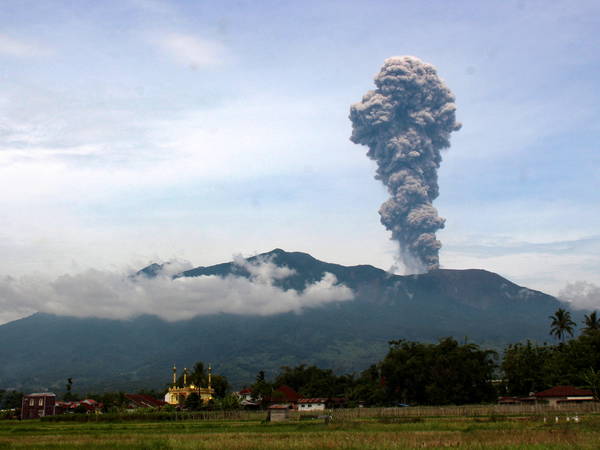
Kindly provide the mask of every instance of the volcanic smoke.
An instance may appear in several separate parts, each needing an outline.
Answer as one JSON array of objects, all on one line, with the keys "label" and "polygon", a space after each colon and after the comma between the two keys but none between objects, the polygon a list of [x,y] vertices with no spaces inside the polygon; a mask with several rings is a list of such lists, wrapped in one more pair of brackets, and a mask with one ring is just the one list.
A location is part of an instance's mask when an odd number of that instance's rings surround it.
[{"label": "volcanic smoke", "polygon": [[361,102],[351,106],[350,117],[353,127],[351,141],[368,146],[367,156],[377,162],[376,178],[382,181],[388,190],[390,197],[379,209],[382,224],[392,232],[392,239],[398,241],[401,258],[408,271],[419,272],[438,268],[441,243],[435,236],[436,231],[443,228],[445,220],[439,216],[432,203],[439,194],[437,170],[442,160],[441,150],[450,146],[450,133],[459,130],[462,125],[455,120],[454,96],[437,74],[433,66],[411,56],[387,58],[380,72],[375,78],[376,89],[366,92]]}]

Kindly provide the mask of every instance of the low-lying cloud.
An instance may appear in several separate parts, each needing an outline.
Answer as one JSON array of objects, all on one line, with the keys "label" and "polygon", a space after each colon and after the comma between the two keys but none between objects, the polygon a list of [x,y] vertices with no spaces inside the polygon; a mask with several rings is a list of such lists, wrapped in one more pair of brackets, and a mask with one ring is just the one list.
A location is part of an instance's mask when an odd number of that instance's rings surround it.
[{"label": "low-lying cloud", "polygon": [[300,312],[304,309],[332,302],[353,300],[353,290],[339,283],[332,273],[325,273],[319,281],[309,284],[301,291],[292,289],[284,290],[276,285],[276,281],[289,277],[295,273],[291,268],[278,266],[268,260],[249,261],[237,256],[233,263],[250,274],[249,278],[232,275],[225,276],[173,277],[183,270],[190,269],[191,265],[178,262],[163,264],[161,269],[153,278],[131,271],[116,272],[97,270],[88,270],[79,274],[63,275],[51,281],[39,276],[7,277],[0,279],[0,323],[26,316],[35,312],[41,312],[79,317],[94,317],[114,319],[128,319],[144,314],[153,314],[169,321],[184,320],[195,316],[223,313],[251,315],[269,315],[288,312]]},{"label": "low-lying cloud", "polygon": [[591,310],[600,309],[600,287],[592,283],[584,281],[579,281],[567,284],[559,293],[559,298],[569,302],[575,309],[587,309]]}]

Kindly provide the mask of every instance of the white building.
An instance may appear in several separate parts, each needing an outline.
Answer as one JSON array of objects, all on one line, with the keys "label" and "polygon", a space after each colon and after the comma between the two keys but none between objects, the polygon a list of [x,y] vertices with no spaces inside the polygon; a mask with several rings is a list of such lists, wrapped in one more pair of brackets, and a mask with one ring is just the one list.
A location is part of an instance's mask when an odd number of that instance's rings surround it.
[{"label": "white building", "polygon": [[326,408],[327,398],[299,398],[298,401],[298,411],[324,411]]}]

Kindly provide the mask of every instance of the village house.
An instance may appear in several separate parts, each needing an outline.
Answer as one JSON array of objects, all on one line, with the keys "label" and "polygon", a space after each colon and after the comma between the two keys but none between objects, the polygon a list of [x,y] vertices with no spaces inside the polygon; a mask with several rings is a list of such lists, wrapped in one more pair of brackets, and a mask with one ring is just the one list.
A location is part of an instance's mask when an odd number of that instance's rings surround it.
[{"label": "village house", "polygon": [[260,398],[253,399],[253,394],[251,388],[245,388],[236,393],[239,400],[241,406],[246,409],[258,409],[260,406]]},{"label": "village house", "polygon": [[21,411],[21,419],[34,419],[46,416],[51,416],[55,415],[56,395],[53,393],[45,392],[47,393],[34,393],[23,396]]},{"label": "village house", "polygon": [[155,408],[159,409],[168,404],[163,400],[157,399],[149,395],[141,394],[125,394],[124,396],[126,400],[126,409],[130,411],[141,408]]},{"label": "village house", "polygon": [[300,398],[298,401],[298,411],[323,411],[329,409],[341,408],[345,406],[346,402],[344,398],[329,397],[331,398]]},{"label": "village house", "polygon": [[298,411],[324,411],[326,408],[327,398],[300,398],[298,401]]},{"label": "village house", "polygon": [[548,403],[549,405],[556,406],[560,404],[590,402],[594,401],[594,396],[591,390],[576,388],[572,386],[555,386],[555,387],[533,394],[538,402]]},{"label": "village house", "polygon": [[240,401],[240,405],[248,409],[254,409],[259,407],[262,405],[268,405],[270,406],[275,405],[279,406],[283,405],[290,409],[297,409],[300,396],[293,388],[283,385],[272,391],[271,396],[264,398],[258,395],[256,399],[253,399],[253,391],[249,388],[245,388],[236,393]]},{"label": "village house", "polygon": [[284,385],[279,387],[272,392],[271,398],[268,399],[268,403],[272,405],[278,404],[281,405],[286,405],[290,409],[297,409],[298,401],[300,397],[298,393],[292,388],[286,385]]},{"label": "village house", "polygon": [[87,399],[79,401],[56,401],[56,415],[67,413],[98,413],[102,412],[103,404],[91,399]]}]

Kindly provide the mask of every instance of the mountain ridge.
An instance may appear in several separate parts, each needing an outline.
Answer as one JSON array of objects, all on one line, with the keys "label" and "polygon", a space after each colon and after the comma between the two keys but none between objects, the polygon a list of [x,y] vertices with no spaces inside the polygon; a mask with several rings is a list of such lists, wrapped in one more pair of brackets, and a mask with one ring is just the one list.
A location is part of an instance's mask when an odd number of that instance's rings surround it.
[{"label": "mountain ridge", "polygon": [[[145,315],[130,319],[77,318],[38,313],[0,326],[0,360],[7,362],[0,368],[0,387],[61,390],[67,377],[77,379],[79,389],[97,390],[161,387],[169,380],[169,368],[174,362],[180,367],[190,367],[197,359],[212,363],[216,372],[228,376],[235,386],[252,382],[259,369],[272,374],[282,365],[313,364],[343,372],[359,371],[378,360],[385,354],[388,341],[398,339],[433,341],[450,335],[500,350],[508,343],[531,339],[535,341],[548,340],[548,316],[564,304],[552,296],[517,285],[495,273],[479,269],[437,269],[420,275],[395,275],[369,265],[346,266],[320,261],[307,253],[275,250],[246,259],[250,263],[269,261],[279,267],[287,266],[294,273],[273,282],[280,288],[302,291],[308,285],[320,280],[325,272],[335,274],[337,282],[353,289],[355,299],[304,308],[301,313],[289,312],[265,316],[220,313],[195,317],[175,322],[167,322],[153,315]],[[205,267],[201,266],[179,273],[173,277],[216,276],[250,276],[250,272],[234,261]],[[139,270],[137,275],[156,276],[163,269],[156,263]]]}]

